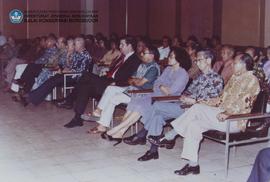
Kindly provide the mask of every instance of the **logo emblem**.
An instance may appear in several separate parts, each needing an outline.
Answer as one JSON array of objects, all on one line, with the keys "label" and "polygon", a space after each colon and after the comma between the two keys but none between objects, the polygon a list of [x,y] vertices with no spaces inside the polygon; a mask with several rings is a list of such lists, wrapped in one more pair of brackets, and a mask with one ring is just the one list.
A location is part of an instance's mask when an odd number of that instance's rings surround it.
[{"label": "logo emblem", "polygon": [[16,9],[12,9],[14,10],[10,11],[9,16],[11,23],[16,24],[21,23],[23,19],[23,14],[20,10]]}]

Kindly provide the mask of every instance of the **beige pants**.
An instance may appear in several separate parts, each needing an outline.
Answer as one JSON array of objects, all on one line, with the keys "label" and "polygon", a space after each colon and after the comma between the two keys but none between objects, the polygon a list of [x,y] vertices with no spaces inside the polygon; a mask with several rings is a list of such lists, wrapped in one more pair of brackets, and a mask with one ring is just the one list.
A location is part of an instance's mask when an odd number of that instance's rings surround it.
[{"label": "beige pants", "polygon": [[[198,162],[198,153],[200,142],[202,139],[202,133],[206,131],[211,130],[226,131],[226,122],[220,122],[217,118],[217,114],[221,113],[223,110],[217,107],[213,107],[202,104],[195,104],[187,111],[171,123],[177,133],[184,137],[184,142],[183,149],[181,157],[189,160],[194,162]],[[237,126],[237,122],[232,122],[230,128],[230,132],[238,132],[240,131]]]}]

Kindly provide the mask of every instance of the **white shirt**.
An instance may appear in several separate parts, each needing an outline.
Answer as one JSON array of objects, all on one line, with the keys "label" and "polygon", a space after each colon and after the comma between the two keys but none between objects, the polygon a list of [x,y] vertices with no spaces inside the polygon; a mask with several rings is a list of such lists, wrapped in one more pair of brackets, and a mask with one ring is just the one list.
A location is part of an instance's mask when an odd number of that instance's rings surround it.
[{"label": "white shirt", "polygon": [[[134,54],[134,50],[133,52],[131,52],[126,55],[125,54],[124,60],[124,64],[128,58],[133,54]],[[114,78],[116,73],[120,67],[113,73],[112,78]]]},{"label": "white shirt", "polygon": [[5,36],[1,35],[0,36],[0,46],[3,46],[7,41]]},{"label": "white shirt", "polygon": [[165,48],[161,46],[161,47],[158,48],[158,49],[160,56],[159,60],[162,60],[168,57],[170,52],[170,47],[167,47]]}]

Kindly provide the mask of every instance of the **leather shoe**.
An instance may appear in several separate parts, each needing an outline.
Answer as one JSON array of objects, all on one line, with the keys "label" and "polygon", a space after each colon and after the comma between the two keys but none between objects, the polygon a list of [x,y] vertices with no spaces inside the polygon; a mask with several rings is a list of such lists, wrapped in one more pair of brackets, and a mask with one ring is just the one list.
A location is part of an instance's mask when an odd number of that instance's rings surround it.
[{"label": "leather shoe", "polygon": [[64,101],[56,103],[56,106],[59,108],[72,109],[73,108],[73,104],[67,102],[67,101]]},{"label": "leather shoe", "polygon": [[195,166],[189,166],[189,164],[187,164],[180,170],[178,170],[174,171],[175,174],[180,175],[196,174],[199,174],[200,172],[200,167],[199,165]]},{"label": "leather shoe", "polygon": [[144,155],[139,158],[138,157],[138,161],[147,161],[153,159],[158,159],[159,157],[159,156],[158,152],[153,152],[147,151]]},{"label": "leather shoe", "polygon": [[114,138],[111,136],[106,133],[108,132],[104,132],[101,134],[101,138],[102,138],[109,141],[116,141],[116,143],[112,146],[115,146],[121,143],[122,142],[122,138]]},{"label": "leather shoe", "polygon": [[148,140],[151,144],[156,145],[162,148],[163,147],[167,148],[168,149],[173,149],[173,148],[175,145],[175,140],[168,140],[164,138],[158,139],[156,139],[150,136],[149,138],[148,136]]},{"label": "leather shoe", "polygon": [[64,127],[69,128],[78,127],[79,126],[83,126],[83,121],[78,119],[73,118],[70,122],[64,125]]},{"label": "leather shoe", "polygon": [[139,137],[135,134],[129,137],[127,137],[123,139],[124,143],[125,143],[129,145],[145,145],[146,143],[146,139],[144,136],[143,138]]}]

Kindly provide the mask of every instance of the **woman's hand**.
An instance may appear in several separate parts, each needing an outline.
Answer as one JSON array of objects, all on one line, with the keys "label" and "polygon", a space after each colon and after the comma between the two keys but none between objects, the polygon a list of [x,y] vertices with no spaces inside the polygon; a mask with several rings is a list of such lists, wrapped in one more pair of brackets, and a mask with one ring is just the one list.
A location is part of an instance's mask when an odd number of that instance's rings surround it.
[{"label": "woman's hand", "polygon": [[168,87],[161,85],[160,84],[159,88],[163,94],[168,96],[169,94],[170,96],[170,91]]}]

